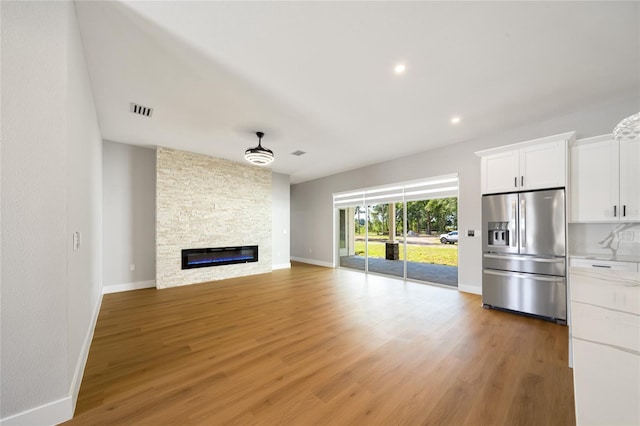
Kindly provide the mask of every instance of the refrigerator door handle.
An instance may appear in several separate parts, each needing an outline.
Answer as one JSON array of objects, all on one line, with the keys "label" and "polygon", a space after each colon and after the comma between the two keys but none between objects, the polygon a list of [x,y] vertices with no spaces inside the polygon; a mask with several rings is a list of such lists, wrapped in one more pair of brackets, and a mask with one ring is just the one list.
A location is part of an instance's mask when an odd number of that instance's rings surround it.
[{"label": "refrigerator door handle", "polygon": [[522,260],[531,262],[548,263],[564,263],[566,258],[562,257],[546,258],[527,256],[509,255],[497,255],[485,253],[483,257],[492,259],[509,260]]},{"label": "refrigerator door handle", "polygon": [[512,202],[512,206],[511,219],[509,224],[511,237],[511,246],[513,247],[517,247],[518,241],[516,225],[517,211],[517,202],[518,201],[514,200]]},{"label": "refrigerator door handle", "polygon": [[525,200],[524,198],[520,200],[520,247],[525,248],[526,246],[526,205]]},{"label": "refrigerator door handle", "polygon": [[560,281],[564,281],[565,277],[555,277],[539,275],[531,274],[527,274],[511,272],[506,272],[490,270],[485,269],[482,271],[486,274],[506,277],[525,278],[534,279],[538,281],[556,282]]}]

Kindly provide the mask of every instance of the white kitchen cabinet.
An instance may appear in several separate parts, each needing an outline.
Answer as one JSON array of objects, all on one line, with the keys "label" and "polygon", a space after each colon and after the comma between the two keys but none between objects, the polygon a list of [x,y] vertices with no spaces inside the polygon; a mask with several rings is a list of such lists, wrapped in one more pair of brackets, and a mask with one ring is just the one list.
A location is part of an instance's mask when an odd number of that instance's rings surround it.
[{"label": "white kitchen cabinet", "polygon": [[620,155],[620,204],[622,211],[622,215],[619,220],[640,220],[640,138],[633,140],[626,140],[620,141],[619,151]]},{"label": "white kitchen cabinet", "polygon": [[640,358],[640,272],[577,267],[571,269],[571,301],[573,364],[576,419],[578,425],[640,425]]},{"label": "white kitchen cabinet", "polygon": [[575,267],[595,268],[615,270],[637,272],[638,270],[638,264],[634,262],[630,262],[614,261],[594,259],[584,258],[571,258],[570,262],[570,266]]},{"label": "white kitchen cabinet", "polygon": [[[640,374],[640,365],[637,355],[608,346],[602,345],[588,341],[574,339],[574,375],[576,422],[577,426],[588,425],[626,426],[640,424],[640,409],[637,404],[640,399],[640,389],[638,385],[638,378]],[[606,373],[594,366],[607,366]]]},{"label": "white kitchen cabinet", "polygon": [[489,194],[539,189],[564,187],[566,182],[566,150],[567,142],[574,139],[574,132],[567,133],[478,152],[476,154],[481,157],[481,185],[483,194]]},{"label": "white kitchen cabinet", "polygon": [[576,222],[594,222],[629,221],[640,220],[640,173],[638,169],[640,162],[640,140],[630,140],[619,142],[612,139],[611,134],[577,141],[570,146],[570,153],[571,205],[570,220]]},{"label": "white kitchen cabinet", "polygon": [[519,150],[519,154],[520,190],[530,190],[548,188],[565,187],[566,178],[566,154],[567,140],[563,139],[561,140],[544,143],[538,143],[524,147]]},{"label": "white kitchen cabinet", "polygon": [[519,154],[517,150],[501,152],[482,157],[481,163],[482,175],[482,193],[493,193],[510,192],[518,189],[518,185],[517,177],[519,173]]}]

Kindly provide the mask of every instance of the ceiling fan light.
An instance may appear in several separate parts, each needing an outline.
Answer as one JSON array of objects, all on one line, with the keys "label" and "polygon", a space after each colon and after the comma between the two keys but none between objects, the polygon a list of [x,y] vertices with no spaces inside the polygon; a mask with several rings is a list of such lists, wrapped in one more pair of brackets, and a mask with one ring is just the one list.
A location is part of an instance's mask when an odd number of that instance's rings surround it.
[{"label": "ceiling fan light", "polygon": [[640,137],[640,112],[623,119],[613,130],[613,135],[616,140],[625,140],[632,139]]},{"label": "ceiling fan light", "polygon": [[270,149],[262,147],[261,143],[261,139],[265,134],[262,132],[255,132],[258,137],[259,141],[258,147],[250,148],[245,151],[245,159],[251,163],[255,165],[262,166],[266,166],[274,161],[274,154]]}]

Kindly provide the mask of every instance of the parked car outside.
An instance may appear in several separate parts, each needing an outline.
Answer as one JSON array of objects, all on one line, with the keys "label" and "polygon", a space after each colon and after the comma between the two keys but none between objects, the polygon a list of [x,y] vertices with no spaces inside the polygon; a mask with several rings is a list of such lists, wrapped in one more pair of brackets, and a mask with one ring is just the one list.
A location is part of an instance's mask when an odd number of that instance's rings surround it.
[{"label": "parked car outside", "polygon": [[458,240],[458,231],[452,231],[448,233],[440,235],[440,240],[442,244],[454,244],[459,241]]}]

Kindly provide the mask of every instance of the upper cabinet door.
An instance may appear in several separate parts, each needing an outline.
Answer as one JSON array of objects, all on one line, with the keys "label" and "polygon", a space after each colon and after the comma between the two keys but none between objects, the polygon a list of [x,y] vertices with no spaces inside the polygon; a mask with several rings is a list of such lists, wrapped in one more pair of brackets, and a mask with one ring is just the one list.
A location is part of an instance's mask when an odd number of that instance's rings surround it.
[{"label": "upper cabinet door", "polygon": [[518,183],[521,190],[529,190],[547,188],[565,187],[566,159],[566,142],[562,140],[560,141],[544,143],[528,146],[521,148],[519,154],[520,174],[518,177]]},{"label": "upper cabinet door", "polygon": [[482,194],[491,194],[544,189],[561,188],[566,186],[567,161],[567,143],[575,141],[575,132],[564,133],[519,143],[476,152],[481,158],[481,182]]},{"label": "upper cabinet door", "polygon": [[618,142],[613,140],[609,136],[593,138],[581,141],[570,148],[571,158],[571,221],[617,221],[621,213],[618,206],[619,194],[619,163]]},{"label": "upper cabinet door", "polygon": [[632,140],[623,140],[619,142],[620,162],[620,220],[640,220],[640,139],[634,139]]},{"label": "upper cabinet door", "polygon": [[485,194],[509,192],[517,191],[520,187],[518,173],[519,164],[518,149],[511,151],[506,151],[484,156],[481,158],[481,169],[483,175],[481,179],[482,185],[482,193]]}]

